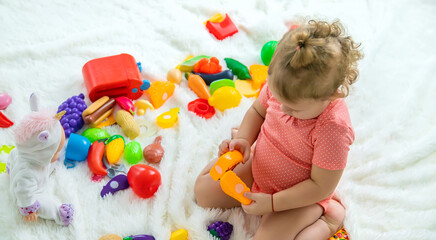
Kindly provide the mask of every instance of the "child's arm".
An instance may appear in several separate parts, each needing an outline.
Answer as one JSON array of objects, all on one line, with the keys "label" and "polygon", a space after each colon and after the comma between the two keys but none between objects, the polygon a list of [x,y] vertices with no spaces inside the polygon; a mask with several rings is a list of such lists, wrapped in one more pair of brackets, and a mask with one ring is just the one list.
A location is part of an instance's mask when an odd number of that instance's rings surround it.
[{"label": "child's arm", "polygon": [[325,169],[312,165],[311,176],[309,179],[299,183],[288,189],[278,192],[273,195],[273,203],[275,211],[281,211],[291,209],[298,208],[314,204],[330,196],[334,191],[341,177],[344,170],[329,170]]}]

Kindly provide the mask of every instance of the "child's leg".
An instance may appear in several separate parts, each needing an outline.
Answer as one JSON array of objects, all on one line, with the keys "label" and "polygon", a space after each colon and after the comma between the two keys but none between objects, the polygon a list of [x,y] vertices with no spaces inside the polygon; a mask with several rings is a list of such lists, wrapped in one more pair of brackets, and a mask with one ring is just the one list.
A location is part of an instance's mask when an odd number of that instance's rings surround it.
[{"label": "child's leg", "polygon": [[325,240],[333,236],[338,230],[342,228],[343,224],[343,221],[345,217],[345,208],[334,198],[330,200],[327,211],[314,223],[306,228],[298,235],[296,239],[301,240],[309,239],[318,240]]},{"label": "child's leg", "polygon": [[263,240],[267,239],[282,240],[294,240],[298,233],[319,219],[322,214],[323,210],[321,206],[317,204],[314,204],[309,206],[280,212],[276,212],[264,215],[263,215],[261,220],[260,225],[254,236],[253,240]]},{"label": "child's leg", "polygon": [[[214,181],[209,174],[209,172],[212,167],[216,163],[217,159],[214,159],[204,168],[198,177],[195,184],[194,191],[196,199],[198,205],[205,208],[231,208],[241,206],[241,203],[224,193],[221,188],[219,181]],[[253,181],[251,170],[251,159],[244,164],[240,164],[233,170],[249,188],[251,188]]]}]

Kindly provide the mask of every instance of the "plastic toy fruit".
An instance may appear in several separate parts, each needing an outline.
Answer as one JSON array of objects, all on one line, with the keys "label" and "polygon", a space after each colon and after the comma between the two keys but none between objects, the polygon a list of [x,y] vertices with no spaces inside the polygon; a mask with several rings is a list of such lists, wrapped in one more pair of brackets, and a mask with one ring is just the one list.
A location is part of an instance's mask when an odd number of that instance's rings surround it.
[{"label": "plastic toy fruit", "polygon": [[187,230],[184,229],[180,229],[176,231],[171,234],[170,239],[171,240],[187,240],[188,236],[188,234]]},{"label": "plastic toy fruit", "polygon": [[107,140],[106,147],[106,155],[107,159],[110,164],[114,164],[118,162],[120,158],[124,151],[125,143],[124,139],[122,136],[118,135],[113,135]]},{"label": "plastic toy fruit", "polygon": [[146,160],[150,163],[159,163],[161,160],[164,154],[164,152],[163,148],[161,144],[162,136],[157,136],[159,137],[156,137],[153,143],[147,146],[143,149],[143,155]]},{"label": "plastic toy fruit", "polygon": [[154,110],[154,108],[152,104],[149,101],[141,99],[135,102],[135,104],[134,104],[137,110],[137,114],[140,116],[145,114],[146,110],[149,109]]},{"label": "plastic toy fruit", "polygon": [[235,82],[233,80],[227,79],[223,79],[221,80],[217,80],[211,83],[210,85],[210,89],[209,89],[211,94],[212,94],[218,89],[225,86],[234,87],[235,87]]},{"label": "plastic toy fruit", "polygon": [[259,89],[264,81],[267,79],[268,71],[268,66],[261,65],[255,64],[256,65],[251,65],[249,69],[252,76],[252,81],[253,79],[252,86],[253,84],[253,89]]},{"label": "plastic toy fruit", "polygon": [[234,59],[230,58],[224,58],[225,62],[226,62],[227,66],[239,79],[243,80],[247,79],[251,79],[251,77],[249,71],[249,70],[245,65],[238,61]]},{"label": "plastic toy fruit", "polygon": [[234,169],[237,165],[243,161],[243,156],[239,151],[233,150],[235,151],[230,151],[220,156],[215,164],[211,169],[209,173],[212,178],[216,181],[220,179],[224,174],[226,172]]},{"label": "plastic toy fruit", "polygon": [[216,108],[221,111],[238,106],[240,102],[242,97],[241,95],[235,88],[226,86],[218,89],[214,93],[208,101],[210,105]]},{"label": "plastic toy fruit", "polygon": [[161,127],[162,128],[168,128],[174,126],[178,119],[179,108],[178,107],[176,108],[172,108],[172,109],[168,111],[163,113],[157,117],[156,122],[157,120],[157,125]]},{"label": "plastic toy fruit", "polygon": [[87,107],[87,106],[84,100],[85,97],[83,93],[69,98],[60,105],[57,112],[58,113],[62,111],[67,111],[64,115],[60,120],[60,122],[63,127],[65,131],[65,135],[68,139],[71,133],[74,133],[81,129],[84,124],[82,117],[82,113]]},{"label": "plastic toy fruit", "polygon": [[250,199],[245,197],[244,194],[246,192],[250,192],[250,190],[242,180],[232,171],[228,171],[221,177],[220,181],[220,185],[223,192],[237,200],[243,204],[247,205],[251,203],[253,201]]},{"label": "plastic toy fruit", "polygon": [[219,63],[219,60],[215,57],[211,57],[210,59],[206,58],[201,59],[200,61],[196,63],[193,70],[194,70],[194,72],[202,73],[213,74],[218,73],[222,71],[222,67]]},{"label": "plastic toy fruit", "polygon": [[279,41],[269,41],[263,45],[261,52],[261,58],[263,63],[267,66],[269,66],[270,63],[273,55],[277,46],[278,42]]},{"label": "plastic toy fruit", "polygon": [[199,76],[194,74],[189,74],[188,77],[188,85],[192,91],[193,90],[197,95],[197,96],[203,99],[209,99],[211,95],[207,86],[203,79]]},{"label": "plastic toy fruit", "polygon": [[0,110],[5,110],[10,104],[12,100],[12,99],[9,95],[4,93],[0,93]]},{"label": "plastic toy fruit", "polygon": [[181,82],[182,78],[182,74],[180,70],[176,68],[169,70],[167,74],[167,80],[174,83],[179,84]]},{"label": "plastic toy fruit", "polygon": [[251,80],[236,80],[235,83],[236,89],[243,95],[248,98],[256,96],[257,90],[253,88],[253,81]]},{"label": "plastic toy fruit", "polygon": [[207,229],[210,233],[212,235],[217,238],[221,240],[229,240],[233,230],[233,226],[229,223],[227,222],[217,221],[217,222],[210,224]]},{"label": "plastic toy fruit", "polygon": [[98,140],[104,140],[111,137],[110,136],[108,132],[102,129],[96,128],[87,128],[82,134],[82,136],[86,137],[91,143],[93,143]]},{"label": "plastic toy fruit", "polygon": [[103,141],[98,141],[93,143],[89,149],[88,155],[87,158],[88,166],[92,172],[96,175],[103,175],[103,176],[107,175],[107,170],[103,167],[103,163],[102,161],[105,149],[105,145]]},{"label": "plastic toy fruit", "polygon": [[125,148],[124,155],[125,160],[130,164],[136,164],[141,160],[142,156],[142,149],[140,143],[136,141],[132,141],[127,144]]},{"label": "plastic toy fruit", "polygon": [[150,166],[142,164],[136,164],[131,167],[127,175],[127,178],[130,185],[135,194],[142,198],[148,198],[154,195],[154,194],[158,189],[161,184],[161,176],[159,172],[154,168]]},{"label": "plastic toy fruit", "polygon": [[175,84],[173,82],[165,81],[154,81],[156,82],[152,82],[150,87],[146,92],[149,94],[152,105],[153,104],[154,108],[158,108],[163,105],[166,101],[173,93],[175,88]]}]

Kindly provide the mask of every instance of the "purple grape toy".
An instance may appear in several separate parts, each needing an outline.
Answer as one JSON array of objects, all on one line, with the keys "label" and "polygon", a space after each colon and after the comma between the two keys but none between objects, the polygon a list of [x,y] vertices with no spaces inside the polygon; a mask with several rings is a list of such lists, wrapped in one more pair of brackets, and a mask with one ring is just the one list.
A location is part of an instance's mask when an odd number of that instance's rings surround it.
[{"label": "purple grape toy", "polygon": [[82,93],[77,96],[73,96],[69,98],[61,104],[58,108],[58,113],[65,110],[66,112],[60,120],[61,125],[64,129],[66,138],[68,138],[71,133],[75,133],[83,127],[84,123],[82,117],[82,113],[87,107],[87,106],[84,100],[85,97],[83,93]]},{"label": "purple grape toy", "polygon": [[233,230],[233,226],[230,223],[226,222],[218,221],[209,225],[207,229],[210,233],[212,235],[217,238],[221,240],[228,240]]}]

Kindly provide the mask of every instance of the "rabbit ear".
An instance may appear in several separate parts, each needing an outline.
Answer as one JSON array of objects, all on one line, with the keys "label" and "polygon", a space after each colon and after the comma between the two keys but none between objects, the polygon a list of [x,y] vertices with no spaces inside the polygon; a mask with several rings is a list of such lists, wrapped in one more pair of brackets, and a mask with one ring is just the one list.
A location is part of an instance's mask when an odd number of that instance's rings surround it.
[{"label": "rabbit ear", "polygon": [[48,131],[42,131],[40,134],[39,132],[38,139],[40,142],[47,142],[48,139],[50,135]]},{"label": "rabbit ear", "polygon": [[35,112],[39,111],[39,100],[36,94],[34,93],[32,93],[30,97],[30,101],[29,99],[31,111],[35,111]]}]

